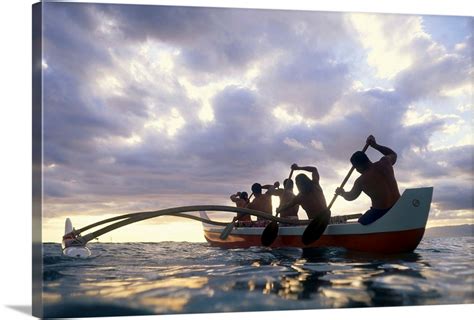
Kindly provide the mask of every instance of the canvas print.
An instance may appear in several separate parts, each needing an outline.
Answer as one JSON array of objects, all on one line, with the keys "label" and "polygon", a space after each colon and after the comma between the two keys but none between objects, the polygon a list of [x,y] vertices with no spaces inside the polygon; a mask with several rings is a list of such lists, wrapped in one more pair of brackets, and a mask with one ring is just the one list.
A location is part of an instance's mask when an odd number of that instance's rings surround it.
[{"label": "canvas print", "polygon": [[87,3],[45,2],[33,6],[33,311],[38,317],[75,317],[294,310],[473,303],[473,194],[472,17],[416,15]]}]

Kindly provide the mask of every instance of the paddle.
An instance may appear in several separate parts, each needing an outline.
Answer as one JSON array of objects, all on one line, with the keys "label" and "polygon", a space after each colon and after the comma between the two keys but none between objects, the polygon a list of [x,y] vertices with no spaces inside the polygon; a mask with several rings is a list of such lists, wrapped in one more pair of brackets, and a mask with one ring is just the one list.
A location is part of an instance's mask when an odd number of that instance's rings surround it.
[{"label": "paddle", "polygon": [[[276,221],[272,221],[267,225],[262,233],[261,238],[261,242],[263,246],[269,246],[274,242],[278,235],[279,227],[278,222]],[[291,179],[293,172],[293,168],[290,172],[288,180],[289,179]],[[277,218],[279,213],[279,211],[276,215]]]},{"label": "paddle", "polygon": [[[219,237],[222,240],[226,240],[232,231],[235,225],[236,220],[237,222],[237,217],[234,217],[232,221],[224,228]],[[254,195],[253,192],[252,192],[247,201],[250,202],[251,197]]]},{"label": "paddle", "polygon": [[[324,219],[313,219],[306,228],[302,236],[302,241],[304,245],[308,245],[318,240],[326,228],[330,218],[330,209],[338,196],[338,194],[335,194],[328,207],[327,206],[327,211]],[[343,188],[349,179],[351,175],[355,168],[353,165],[341,184],[340,188]],[[369,146],[367,143],[362,150],[362,152],[365,152]]]}]

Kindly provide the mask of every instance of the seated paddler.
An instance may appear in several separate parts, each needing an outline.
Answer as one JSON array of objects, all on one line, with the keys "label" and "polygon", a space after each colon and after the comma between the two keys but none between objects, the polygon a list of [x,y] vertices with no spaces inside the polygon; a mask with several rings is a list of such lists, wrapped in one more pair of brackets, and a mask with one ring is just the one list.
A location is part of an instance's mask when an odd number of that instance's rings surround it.
[{"label": "seated paddler", "polygon": [[[288,178],[283,181],[283,188],[279,188],[280,186],[278,181],[274,183],[275,188],[270,191],[271,194],[278,197],[280,201],[279,207],[282,207],[289,203],[296,197],[293,191],[294,182]],[[298,216],[299,204],[294,204],[296,205],[291,206],[280,212],[280,217],[282,218],[298,220]],[[278,213],[278,208],[277,211]]]},{"label": "seated paddler", "polygon": [[363,225],[367,225],[377,220],[390,210],[400,197],[398,186],[395,177],[393,167],[397,159],[397,155],[391,148],[377,144],[374,136],[370,135],[367,139],[367,144],[384,155],[376,162],[371,162],[367,155],[361,151],[357,151],[351,156],[350,160],[355,169],[360,173],[360,176],[356,179],[352,188],[350,191],[346,191],[342,188],[337,188],[335,193],[350,201],[356,200],[363,191],[366,194],[370,197],[372,203],[371,208],[357,220]]},{"label": "seated paddler", "polygon": [[[272,196],[271,192],[275,189],[275,186],[270,184],[262,186],[260,183],[254,183],[251,188],[254,195],[254,199],[248,204],[247,208],[250,209],[260,211],[271,215],[273,211],[271,198]],[[268,220],[257,216],[257,223],[264,225]],[[262,190],[267,190],[264,194]]]},{"label": "seated paddler", "polygon": [[[244,191],[242,192],[238,192],[230,196],[231,201],[235,203],[237,208],[246,208],[249,203],[248,193]],[[241,213],[237,213],[237,215],[236,220],[242,222],[247,221],[251,221],[251,217],[249,214]]]},{"label": "seated paddler", "polygon": [[295,179],[295,182],[299,192],[293,199],[284,205],[279,207],[276,211],[281,213],[296,205],[300,205],[306,212],[309,219],[323,219],[329,223],[330,213],[327,206],[324,194],[319,182],[320,178],[317,168],[312,166],[299,166],[296,164],[292,164],[291,169],[295,171],[300,170],[306,171],[311,173],[311,179],[306,175],[302,173],[297,175]]}]

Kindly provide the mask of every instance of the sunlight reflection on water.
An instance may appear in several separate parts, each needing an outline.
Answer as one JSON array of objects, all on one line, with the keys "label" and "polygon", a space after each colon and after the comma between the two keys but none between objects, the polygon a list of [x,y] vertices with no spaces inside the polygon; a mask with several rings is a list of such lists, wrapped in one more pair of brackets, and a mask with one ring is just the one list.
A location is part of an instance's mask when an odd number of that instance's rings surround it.
[{"label": "sunlight reflection on water", "polygon": [[82,316],[101,309],[100,315],[108,315],[114,311],[126,314],[182,313],[232,311],[277,310],[353,307],[463,303],[474,303],[473,293],[474,273],[472,269],[472,241],[467,238],[424,239],[415,253],[400,255],[384,256],[356,253],[334,248],[317,250],[310,253],[297,249],[284,249],[272,250],[264,248],[238,249],[227,250],[214,248],[202,243],[187,243],[169,242],[163,243],[91,244],[92,258],[80,260],[63,257],[58,244],[44,244],[44,299],[47,313],[58,316]]}]

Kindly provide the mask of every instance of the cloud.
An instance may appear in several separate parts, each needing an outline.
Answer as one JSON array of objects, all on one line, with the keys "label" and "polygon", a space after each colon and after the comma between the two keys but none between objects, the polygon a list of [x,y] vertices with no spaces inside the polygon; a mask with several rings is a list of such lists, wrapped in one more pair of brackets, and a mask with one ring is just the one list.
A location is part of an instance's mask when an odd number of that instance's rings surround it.
[{"label": "cloud", "polygon": [[305,146],[296,140],[291,138],[285,138],[283,141],[283,143],[293,148],[298,149],[304,149],[305,147]]},{"label": "cloud", "polygon": [[433,200],[437,203],[437,207],[441,210],[472,210],[473,206],[472,185],[464,183],[454,185],[448,184],[435,188],[434,193]]},{"label": "cloud", "polygon": [[411,51],[406,49],[410,46],[411,42],[419,38],[423,39],[429,37],[422,29],[422,18],[414,16],[410,17],[401,15],[385,14],[381,15],[357,13],[349,16],[359,36],[358,38],[362,45],[367,51],[367,61],[369,65],[375,68],[377,76],[383,78],[391,78],[398,74],[399,72],[408,68],[413,64],[414,57]]},{"label": "cloud", "polygon": [[264,96],[268,96],[275,104],[280,103],[290,106],[293,112],[314,118],[318,118],[326,114],[339,98],[350,82],[347,65],[331,60],[335,58],[324,52],[304,52],[287,58],[282,58],[277,67],[268,70],[260,80],[259,88]]},{"label": "cloud", "polygon": [[[439,205],[456,210],[469,204],[466,192],[455,193],[448,190],[459,179],[465,182],[472,178],[472,144],[466,143],[455,146],[436,138],[451,126],[462,128],[455,133],[465,140],[469,134],[459,124],[461,120],[469,121],[469,107],[459,108],[472,74],[470,37],[452,48],[435,42],[423,26],[423,17],[387,15],[355,15],[331,13],[289,11],[56,3],[47,3],[44,36],[44,53],[48,68],[44,70],[44,160],[45,194],[51,213],[57,215],[79,203],[82,210],[97,214],[109,209],[105,203],[115,202],[120,210],[151,209],[155,207],[184,205],[199,202],[228,204],[228,193],[247,189],[255,181],[266,183],[282,179],[288,174],[290,164],[317,165],[324,187],[337,185],[348,168],[350,154],[363,147],[367,135],[374,134],[379,142],[394,149],[399,156],[395,171],[402,185],[411,186],[429,182],[442,192],[437,200]],[[375,161],[382,155],[369,149],[369,157]],[[435,107],[441,101],[448,107],[447,112]]]}]

